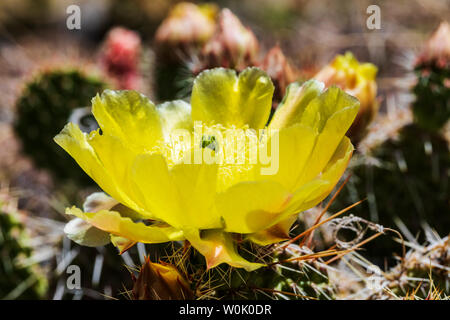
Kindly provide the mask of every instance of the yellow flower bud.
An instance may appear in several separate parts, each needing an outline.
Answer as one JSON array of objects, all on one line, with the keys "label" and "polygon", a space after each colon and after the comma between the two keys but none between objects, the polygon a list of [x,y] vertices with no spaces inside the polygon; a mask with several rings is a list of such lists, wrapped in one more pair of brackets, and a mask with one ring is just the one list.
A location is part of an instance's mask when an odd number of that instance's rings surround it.
[{"label": "yellow flower bud", "polygon": [[317,73],[314,78],[325,83],[326,88],[334,84],[351,95],[355,96],[360,102],[360,109],[354,122],[346,134],[355,142],[359,141],[366,133],[367,128],[378,112],[379,105],[376,98],[377,91],[376,76],[378,70],[376,66],[370,63],[359,63],[352,53],[348,52],[344,55],[337,55],[332,62]]},{"label": "yellow flower bud", "polygon": [[194,298],[193,294],[187,281],[173,265],[162,263],[152,263],[149,258],[146,258],[146,262],[142,267],[138,276],[134,281],[134,285],[132,291],[133,298],[137,300],[190,300]]}]

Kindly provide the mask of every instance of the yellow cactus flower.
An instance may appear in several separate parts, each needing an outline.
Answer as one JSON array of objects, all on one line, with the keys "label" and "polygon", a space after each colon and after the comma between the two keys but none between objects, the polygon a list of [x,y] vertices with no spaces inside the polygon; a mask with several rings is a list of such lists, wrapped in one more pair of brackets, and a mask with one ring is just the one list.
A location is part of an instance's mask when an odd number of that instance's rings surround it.
[{"label": "yellow cactus flower", "polygon": [[378,70],[376,66],[370,63],[359,63],[351,52],[346,52],[345,55],[337,55],[330,64],[326,66],[315,75],[314,78],[325,83],[326,87],[333,85],[337,86],[344,90],[349,94],[355,96],[360,102],[361,106],[358,114],[353,124],[349,130],[348,134],[354,141],[358,141],[365,135],[367,127],[378,113],[379,104],[376,99],[377,90],[376,75]]},{"label": "yellow cactus flower", "polygon": [[[186,240],[205,257],[209,269],[223,263],[251,270],[259,268],[263,264],[247,261],[238,254],[236,236],[263,245],[286,240],[297,214],[318,204],[330,193],[345,170],[353,150],[352,142],[344,136],[358,112],[359,104],[357,100],[336,87],[323,91],[324,85],[314,79],[303,84],[294,83],[289,86],[285,98],[268,124],[274,88],[268,75],[258,68],[247,68],[238,75],[234,70],[218,68],[202,72],[195,78],[190,104],[183,101],[173,101],[156,106],[144,96],[134,91],[115,91],[107,90],[93,99],[92,111],[101,129],[86,134],[70,122],[54,139],[109,196],[92,197],[82,210],[75,207],[67,208],[67,213],[82,219],[94,227],[110,234],[113,243],[124,249],[136,242],[151,243]],[[85,228],[75,238],[80,244],[88,233]],[[229,145],[228,136],[238,139]]]}]

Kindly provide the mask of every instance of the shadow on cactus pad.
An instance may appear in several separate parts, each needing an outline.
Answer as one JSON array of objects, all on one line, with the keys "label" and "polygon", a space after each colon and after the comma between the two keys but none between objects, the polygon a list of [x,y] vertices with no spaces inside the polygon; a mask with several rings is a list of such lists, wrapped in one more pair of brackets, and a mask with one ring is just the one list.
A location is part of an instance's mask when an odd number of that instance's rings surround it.
[{"label": "shadow on cactus pad", "polygon": [[[413,124],[402,128],[397,139],[389,139],[372,149],[369,155],[353,159],[351,167],[352,176],[347,186],[333,204],[333,209],[342,208],[366,197],[368,199],[354,209],[355,214],[381,224],[386,227],[406,229],[413,235],[420,234],[419,238],[423,240],[423,227],[427,224],[437,231],[440,235],[444,236],[450,231],[450,215],[448,210],[449,198],[449,181],[450,155],[447,141],[439,135],[423,129],[417,125]],[[393,250],[400,253],[401,246],[387,236],[367,245],[368,254],[375,257],[390,256],[389,252]]]}]

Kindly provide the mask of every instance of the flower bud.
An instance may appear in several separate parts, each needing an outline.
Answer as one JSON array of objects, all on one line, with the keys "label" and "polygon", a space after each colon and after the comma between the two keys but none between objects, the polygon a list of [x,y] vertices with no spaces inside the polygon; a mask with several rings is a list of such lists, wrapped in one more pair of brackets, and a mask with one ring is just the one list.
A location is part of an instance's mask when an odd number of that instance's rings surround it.
[{"label": "flower bud", "polygon": [[265,71],[271,78],[273,82],[275,87],[274,98],[274,102],[279,103],[283,98],[286,91],[288,85],[296,80],[296,73],[290,64],[287,60],[280,47],[278,45],[270,49],[263,60],[260,64],[259,67]]},{"label": "flower bud", "polygon": [[370,63],[359,63],[352,53],[348,52],[344,55],[337,55],[332,62],[317,73],[314,78],[325,83],[326,88],[334,84],[349,94],[355,96],[360,102],[360,108],[355,120],[347,133],[348,136],[352,138],[352,141],[357,142],[361,140],[367,132],[367,128],[378,112],[379,103],[376,98],[377,90],[376,77],[377,71],[377,67]]},{"label": "flower bud", "polygon": [[416,67],[423,66],[435,66],[439,68],[450,68],[450,24],[446,22],[442,22],[438,28],[427,42],[424,47],[416,62]]},{"label": "flower bud", "polygon": [[133,298],[136,300],[189,300],[194,298],[193,293],[190,288],[189,284],[173,265],[162,263],[152,263],[149,258],[146,258],[146,262],[142,267],[138,276],[134,281],[134,285],[132,291]]},{"label": "flower bud", "polygon": [[115,80],[119,89],[139,89],[139,83],[140,79],[138,71],[141,51],[141,41],[139,35],[135,32],[121,27],[117,27],[108,32],[101,54],[101,62],[107,74]]},{"label": "flower bud", "polygon": [[443,22],[426,43],[416,62],[414,70],[416,77],[416,82],[412,90],[415,96],[415,100],[412,106],[415,122],[422,127],[428,130],[434,131],[438,131],[442,129],[450,119],[450,24]]},{"label": "flower bud", "polygon": [[211,37],[214,33],[216,26],[216,17],[218,9],[215,5],[209,4],[198,5],[191,3],[182,2],[173,7],[169,14],[156,31],[155,39],[157,48],[161,56],[165,54],[169,54],[171,58],[177,59],[177,50],[181,50],[183,53],[188,54],[193,50],[200,49]]},{"label": "flower bud", "polygon": [[203,49],[202,54],[204,62],[203,69],[208,69],[216,67],[222,67],[235,69],[241,71],[249,66],[255,66],[259,47],[258,41],[252,31],[248,28],[243,26],[239,19],[228,9],[223,9],[219,16],[218,26],[216,31],[212,38],[207,42]]}]

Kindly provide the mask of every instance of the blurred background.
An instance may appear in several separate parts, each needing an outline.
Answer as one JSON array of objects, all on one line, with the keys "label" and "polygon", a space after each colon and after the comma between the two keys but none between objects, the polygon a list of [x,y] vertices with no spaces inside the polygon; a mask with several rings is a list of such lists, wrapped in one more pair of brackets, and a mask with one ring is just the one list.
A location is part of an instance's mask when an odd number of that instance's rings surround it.
[{"label": "blurred background", "polygon": [[[179,81],[183,71],[170,78],[168,69],[161,69],[164,63],[159,60],[157,29],[178,1],[172,0],[1,0],[0,5],[0,195],[1,211],[11,215],[0,222],[10,231],[3,230],[3,244],[8,238],[5,233],[12,233],[10,241],[28,239],[25,244],[1,251],[3,265],[0,269],[0,298],[100,299],[113,297],[126,298],[126,289],[131,283],[130,271],[141,262],[148,247],[141,245],[118,257],[112,245],[102,248],[81,247],[64,237],[63,228],[68,219],[64,214],[64,207],[73,204],[81,205],[85,196],[98,189],[72,163],[67,164],[51,140],[71,116],[88,127],[92,124],[83,110],[95,93],[107,87],[139,89],[155,101],[162,101],[176,97],[184,97],[180,92],[172,94],[157,88],[165,81]],[[207,2],[216,4],[218,8],[229,8],[245,26],[251,29],[259,43],[256,59],[261,60],[272,47],[279,45],[290,65],[305,79],[317,72],[337,55],[350,51],[359,61],[372,63],[378,67],[377,82],[380,115],[392,114],[399,127],[411,121],[411,114],[403,113],[415,99],[410,89],[415,85],[414,64],[426,41],[441,22],[450,20],[450,0],[349,1],[321,0],[310,1],[302,0],[222,0]],[[113,37],[109,31],[118,26],[129,29],[117,38],[123,37],[125,51],[139,50],[139,62],[126,60],[135,65],[128,75],[113,63],[108,50],[115,50]],[[445,142],[441,169],[444,181],[438,181],[441,205],[431,209],[442,214],[447,224],[448,214],[448,148]],[[69,264],[78,264],[82,269],[84,290],[70,291],[65,287],[66,269]],[[368,6],[374,4],[381,8],[381,28],[376,31],[367,29]],[[81,8],[81,29],[69,30],[66,23],[70,14],[65,11],[71,4]],[[379,222],[383,203],[374,214],[373,202],[358,213],[371,221]],[[182,61],[195,70],[197,56],[191,50],[183,51]],[[61,101],[79,111],[82,116],[60,108]],[[374,261],[382,266],[385,261],[375,247]],[[415,234],[422,226],[413,224],[403,231]],[[17,256],[24,256],[16,274],[13,269]],[[406,201],[415,209],[420,194]],[[362,195],[350,197],[352,203],[371,194],[364,191]],[[444,225],[438,233],[445,237],[448,225]],[[344,198],[336,205],[342,208],[348,204]],[[433,220],[432,230],[440,225],[439,220]],[[39,139],[48,139],[49,145],[40,144]],[[61,115],[61,121],[51,117],[54,113]],[[7,284],[2,272],[11,276]],[[370,148],[370,140],[360,148]],[[398,210],[410,211],[408,205]],[[55,109],[48,111],[41,104]],[[393,188],[385,184],[384,189]],[[204,1],[190,1],[199,4]]]}]

